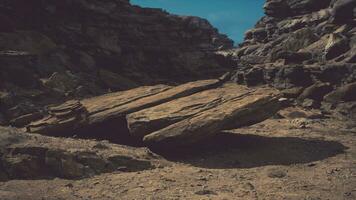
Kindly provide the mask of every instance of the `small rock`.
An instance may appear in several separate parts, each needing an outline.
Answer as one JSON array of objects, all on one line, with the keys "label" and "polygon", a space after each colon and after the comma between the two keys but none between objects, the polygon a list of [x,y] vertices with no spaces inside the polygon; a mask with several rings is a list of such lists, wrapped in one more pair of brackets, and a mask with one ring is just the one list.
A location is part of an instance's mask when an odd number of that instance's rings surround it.
[{"label": "small rock", "polygon": [[267,175],[269,176],[267,177],[274,178],[283,178],[288,175],[287,174],[285,171],[284,171],[280,169],[273,169],[269,170]]},{"label": "small rock", "polygon": [[217,193],[213,191],[204,189],[205,190],[201,190],[194,193],[197,195],[217,195]]},{"label": "small rock", "polygon": [[313,85],[308,87],[299,95],[298,100],[310,99],[318,101],[322,101],[323,97],[327,94],[333,90],[331,89],[333,89],[331,85],[327,83],[323,83],[319,82],[314,84]]},{"label": "small rock", "polygon": [[298,118],[291,121],[291,122],[296,128],[300,128],[302,129],[307,128],[307,127],[309,123],[309,121],[307,119],[303,118]]},{"label": "small rock", "polygon": [[328,94],[324,97],[324,99],[326,102],[335,103],[343,101],[355,101],[356,99],[356,83],[351,83],[344,86],[338,88],[334,91]]},{"label": "small rock", "polygon": [[306,165],[309,167],[313,167],[317,165],[316,163],[310,163]]},{"label": "small rock", "polygon": [[64,186],[66,187],[73,188],[74,187],[72,183],[69,183]]},{"label": "small rock", "polygon": [[293,87],[295,88],[285,89],[280,92],[284,95],[284,97],[289,98],[297,98],[303,91],[303,87]]},{"label": "small rock", "polygon": [[302,102],[302,107],[307,108],[319,108],[320,106],[320,102],[315,101],[317,100],[309,99],[304,99],[303,104]]}]

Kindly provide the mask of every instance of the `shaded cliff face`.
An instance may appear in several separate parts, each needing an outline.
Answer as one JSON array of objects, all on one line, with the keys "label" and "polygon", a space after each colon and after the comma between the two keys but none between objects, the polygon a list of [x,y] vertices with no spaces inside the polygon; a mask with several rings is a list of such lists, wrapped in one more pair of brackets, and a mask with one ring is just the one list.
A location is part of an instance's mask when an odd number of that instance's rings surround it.
[{"label": "shaded cliff face", "polygon": [[263,84],[269,84],[280,89],[286,89],[287,95],[298,98],[299,102],[308,107],[319,108],[323,102],[336,103],[347,101],[356,101],[355,85],[356,77],[356,30],[355,26],[356,14],[356,0],[267,0],[264,6],[266,16],[259,20],[254,28],[246,32],[245,39],[238,49],[232,51],[238,63],[239,67],[233,78],[237,82],[253,86]]},{"label": "shaded cliff face", "polygon": [[64,0],[60,1],[50,0],[5,0],[0,2],[0,73],[1,109],[5,111],[12,110],[7,118],[13,118],[36,109],[37,104],[46,104],[70,98],[96,95],[110,91],[132,88],[137,86],[161,83],[180,83],[198,79],[204,79],[218,76],[229,70],[230,65],[223,57],[213,54],[217,50],[231,48],[233,43],[227,36],[219,34],[217,29],[211,26],[208,21],[197,17],[187,17],[171,15],[159,9],[146,9],[131,5],[128,0]]}]

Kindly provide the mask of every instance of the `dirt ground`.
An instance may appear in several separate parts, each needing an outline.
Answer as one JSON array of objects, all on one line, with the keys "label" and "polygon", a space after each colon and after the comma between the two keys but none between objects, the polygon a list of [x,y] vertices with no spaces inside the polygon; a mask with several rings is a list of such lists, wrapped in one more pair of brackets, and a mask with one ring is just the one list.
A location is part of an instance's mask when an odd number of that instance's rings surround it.
[{"label": "dirt ground", "polygon": [[356,200],[356,129],[346,122],[329,119],[271,119],[262,123],[246,128],[229,131],[220,134],[219,136],[203,142],[190,149],[186,148],[175,149],[174,153],[160,150],[154,151],[170,161],[169,164],[152,170],[129,173],[119,172],[99,175],[91,178],[79,180],[64,180],[60,179],[48,180],[16,180],[0,183],[0,200],[107,200],[139,200],[143,199],[162,200],[170,199],[217,200],[229,199],[264,200]]}]

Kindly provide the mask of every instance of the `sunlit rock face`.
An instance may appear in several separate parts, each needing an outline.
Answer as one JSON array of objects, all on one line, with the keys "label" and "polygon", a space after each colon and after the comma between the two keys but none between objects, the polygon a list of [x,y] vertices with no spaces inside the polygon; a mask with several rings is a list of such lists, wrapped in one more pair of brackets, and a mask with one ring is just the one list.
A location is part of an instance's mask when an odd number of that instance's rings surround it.
[{"label": "sunlit rock face", "polygon": [[275,17],[283,17],[292,16],[309,13],[312,12],[328,7],[331,1],[332,0],[267,0],[264,6],[265,11],[266,15],[267,15]]},{"label": "sunlit rock face", "polygon": [[[336,88],[341,88],[356,81],[356,30],[355,26],[356,18],[356,0],[267,0],[264,6],[266,16],[259,20],[254,28],[246,32],[245,39],[233,53],[234,56],[238,63],[238,68],[233,78],[234,81],[249,85],[257,85],[268,84],[283,90],[295,91],[299,91],[292,95],[297,97],[305,89],[314,94],[307,98],[299,98],[300,103],[308,107],[318,108],[323,107],[323,97]],[[315,95],[319,98],[310,98]],[[330,105],[325,107],[330,109]]]},{"label": "sunlit rock face", "polygon": [[149,85],[161,83],[175,84],[193,80],[217,77],[230,70],[231,66],[224,57],[215,54],[213,51],[231,48],[234,43],[227,36],[220,34],[207,20],[196,17],[172,15],[160,9],[141,8],[130,4],[128,0],[107,0],[103,1],[89,0],[63,0],[59,1],[51,0],[47,1],[37,0],[5,0],[0,2],[0,80],[1,104],[2,118],[14,119],[25,114],[35,112],[38,106],[73,98],[97,95],[111,91],[122,90],[144,85]]}]

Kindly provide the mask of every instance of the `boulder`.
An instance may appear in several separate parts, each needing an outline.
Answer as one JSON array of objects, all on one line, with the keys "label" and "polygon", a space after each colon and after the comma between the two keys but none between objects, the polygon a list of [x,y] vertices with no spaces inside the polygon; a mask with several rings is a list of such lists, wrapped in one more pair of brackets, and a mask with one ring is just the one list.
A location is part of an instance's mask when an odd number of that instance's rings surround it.
[{"label": "boulder", "polygon": [[324,97],[324,100],[327,102],[334,103],[352,101],[356,101],[356,83],[352,83],[345,85],[338,88],[334,91],[328,94]]},{"label": "boulder", "polygon": [[293,88],[285,89],[280,92],[282,93],[284,97],[289,98],[296,98],[303,92],[304,88],[302,87],[295,87]]},{"label": "boulder", "polygon": [[298,100],[310,99],[318,101],[322,101],[324,96],[332,91],[333,89],[331,85],[327,83],[322,83],[318,82],[308,87],[299,95]]}]

